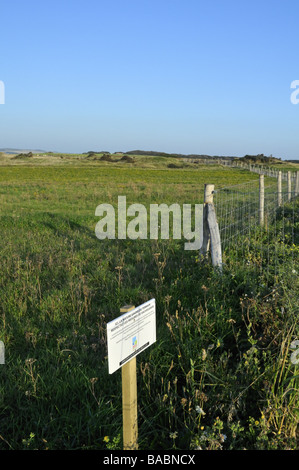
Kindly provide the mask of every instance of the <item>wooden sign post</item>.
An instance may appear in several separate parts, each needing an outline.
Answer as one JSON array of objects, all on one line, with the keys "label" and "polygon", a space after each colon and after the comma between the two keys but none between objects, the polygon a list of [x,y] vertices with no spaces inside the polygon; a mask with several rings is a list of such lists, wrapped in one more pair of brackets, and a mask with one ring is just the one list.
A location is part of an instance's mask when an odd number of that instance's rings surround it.
[{"label": "wooden sign post", "polygon": [[123,424],[123,450],[138,450],[138,428],[137,405],[137,386],[136,363],[136,356],[150,346],[156,341],[156,304],[155,299],[151,299],[143,304],[136,308],[132,305],[126,305],[120,309],[121,316],[113,320],[107,324],[108,362],[109,374],[113,373],[120,368],[122,369],[122,402]]},{"label": "wooden sign post", "polygon": [[[136,356],[122,366],[122,400],[123,422],[123,450],[138,450],[138,428],[137,405],[137,387],[136,364]],[[132,304],[121,308],[119,313],[127,313],[135,308]]]}]

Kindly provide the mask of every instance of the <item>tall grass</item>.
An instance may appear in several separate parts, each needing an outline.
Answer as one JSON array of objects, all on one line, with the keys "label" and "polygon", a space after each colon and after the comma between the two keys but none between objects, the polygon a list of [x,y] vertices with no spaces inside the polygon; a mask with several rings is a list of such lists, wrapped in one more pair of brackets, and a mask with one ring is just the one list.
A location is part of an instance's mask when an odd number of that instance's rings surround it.
[{"label": "tall grass", "polygon": [[[160,172],[107,170],[96,173],[89,169],[62,168],[58,169],[22,168],[25,172],[3,168],[6,180],[1,183],[2,208],[0,250],[0,338],[6,346],[6,364],[0,367],[0,449],[93,449],[122,448],[121,373],[108,374],[106,335],[106,323],[119,314],[120,307],[126,303],[140,304],[155,296],[157,303],[157,342],[137,357],[138,378],[139,444],[140,449],[295,449],[298,417],[298,366],[290,361],[291,345],[298,335],[298,276],[288,270],[288,259],[295,256],[294,271],[299,272],[297,248],[285,241],[284,266],[277,275],[268,270],[246,268],[235,255],[221,276],[208,263],[200,260],[197,253],[184,251],[183,241],[97,240],[94,234],[96,205],[109,199],[115,204],[120,188],[126,191],[130,202],[201,202],[203,181],[227,184],[229,173],[209,168],[206,174],[173,170]],[[234,170],[231,174],[233,179],[245,173]],[[274,244],[276,231],[270,234]],[[299,224],[296,210],[294,224]]]}]

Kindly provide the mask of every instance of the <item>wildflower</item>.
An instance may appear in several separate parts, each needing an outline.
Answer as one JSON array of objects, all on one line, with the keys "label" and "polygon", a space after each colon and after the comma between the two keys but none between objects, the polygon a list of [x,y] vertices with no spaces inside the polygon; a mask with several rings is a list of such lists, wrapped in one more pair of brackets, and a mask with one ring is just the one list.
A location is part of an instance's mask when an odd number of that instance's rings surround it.
[{"label": "wildflower", "polygon": [[202,414],[204,416],[206,414],[202,409],[202,408],[197,405],[195,409],[198,414]]},{"label": "wildflower", "polygon": [[178,433],[176,431],[174,432],[169,434],[169,437],[173,439],[176,439],[178,437]]},{"label": "wildflower", "polygon": [[105,436],[103,439],[104,442],[108,443],[110,441],[109,436]]},{"label": "wildflower", "polygon": [[28,365],[32,365],[35,361],[36,363],[36,359],[30,358],[29,358],[25,360],[25,364]]},{"label": "wildflower", "polygon": [[295,349],[297,345],[298,347],[299,345],[299,340],[293,340],[290,345],[291,350],[292,349]]},{"label": "wildflower", "polygon": [[221,443],[222,442],[224,442],[227,438],[228,437],[224,434],[220,434]]}]

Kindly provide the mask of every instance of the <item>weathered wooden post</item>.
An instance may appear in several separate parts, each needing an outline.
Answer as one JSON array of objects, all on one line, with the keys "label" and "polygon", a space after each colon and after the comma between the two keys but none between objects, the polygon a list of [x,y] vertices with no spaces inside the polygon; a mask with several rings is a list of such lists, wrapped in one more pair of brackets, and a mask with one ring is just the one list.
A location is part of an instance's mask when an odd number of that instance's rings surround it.
[{"label": "weathered wooden post", "polygon": [[216,216],[215,208],[213,203],[214,185],[212,184],[205,184],[204,200],[203,221],[203,242],[201,250],[202,254],[206,255],[210,246],[212,262],[213,266],[220,268],[222,271],[222,257],[221,242],[219,228]]},{"label": "weathered wooden post", "polygon": [[288,171],[287,174],[287,178],[288,194],[288,201],[292,200],[291,199],[291,186],[292,188],[291,181],[291,171]]},{"label": "weathered wooden post", "polygon": [[264,175],[262,174],[260,174],[259,181],[259,224],[260,226],[264,226]]},{"label": "weathered wooden post", "polygon": [[[138,425],[137,402],[137,387],[136,364],[136,356],[122,366],[122,398],[123,420],[123,450],[138,450]],[[120,313],[126,313],[136,308],[132,305],[126,305],[120,309]]]},{"label": "weathered wooden post", "polygon": [[209,250],[210,244],[210,233],[208,223],[208,209],[207,205],[208,203],[212,204],[213,203],[213,199],[214,185],[212,184],[205,184],[204,191],[204,198],[203,219],[203,241],[202,246],[200,250],[200,253],[205,256],[206,256]]},{"label": "weathered wooden post", "polygon": [[294,193],[295,197],[298,196],[299,192],[299,171],[296,171],[295,186],[295,191]]},{"label": "weathered wooden post", "polygon": [[5,347],[3,341],[0,341],[0,364],[5,364]]},{"label": "weathered wooden post", "polygon": [[279,208],[282,204],[282,173],[280,170],[278,173],[278,189],[277,187],[278,193],[278,206]]},{"label": "weathered wooden post", "polygon": [[208,204],[208,221],[210,233],[211,254],[212,262],[213,266],[220,268],[222,271],[222,255],[220,235],[219,228],[216,216],[215,208],[213,204]]}]

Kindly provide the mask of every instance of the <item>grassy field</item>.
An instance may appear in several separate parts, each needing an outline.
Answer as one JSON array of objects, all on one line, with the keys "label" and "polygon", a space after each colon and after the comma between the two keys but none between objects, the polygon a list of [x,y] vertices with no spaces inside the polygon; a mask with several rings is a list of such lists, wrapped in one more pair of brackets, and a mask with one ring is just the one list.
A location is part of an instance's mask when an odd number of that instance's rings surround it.
[{"label": "grassy field", "polygon": [[[0,339],[5,343],[6,363],[0,367],[0,449],[122,449],[121,371],[108,375],[106,335],[106,323],[117,316],[122,305],[129,303],[138,305],[155,296],[157,304],[157,342],[137,357],[138,377],[139,444],[140,449],[297,449],[298,397],[298,365],[292,363],[290,345],[298,336],[298,245],[285,241],[285,263],[278,278],[264,278],[263,270],[247,270],[234,253],[234,259],[220,276],[209,263],[200,261],[197,252],[183,250],[183,240],[99,240],[95,237],[96,205],[108,202],[116,207],[118,195],[126,195],[128,203],[202,203],[204,183],[212,183],[219,188],[257,179],[257,175],[243,170],[196,164],[160,157],[135,157],[135,163],[94,161],[82,156],[51,156],[19,160],[1,156],[0,163],[1,236],[0,241]],[[298,230],[298,202],[292,227]],[[294,273],[288,267],[288,255],[292,260]],[[179,168],[168,168],[170,162]],[[283,223],[283,213],[277,223]]]}]

